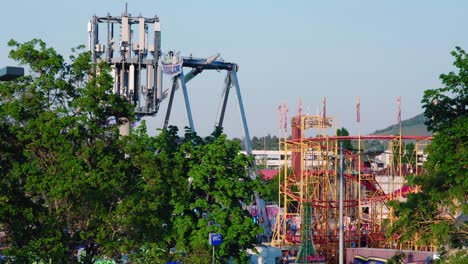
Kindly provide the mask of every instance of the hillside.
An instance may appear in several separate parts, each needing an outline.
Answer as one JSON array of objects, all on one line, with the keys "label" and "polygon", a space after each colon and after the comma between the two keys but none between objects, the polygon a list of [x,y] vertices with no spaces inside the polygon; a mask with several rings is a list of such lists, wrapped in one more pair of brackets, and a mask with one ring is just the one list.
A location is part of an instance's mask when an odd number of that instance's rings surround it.
[{"label": "hillside", "polygon": [[[418,115],[409,119],[404,120],[401,122],[402,128],[402,135],[420,135],[422,136],[431,135],[433,134],[429,131],[428,131],[424,123],[426,118],[422,113]],[[399,128],[398,124],[394,124],[386,128],[374,131],[371,135],[395,135],[399,134]]]}]

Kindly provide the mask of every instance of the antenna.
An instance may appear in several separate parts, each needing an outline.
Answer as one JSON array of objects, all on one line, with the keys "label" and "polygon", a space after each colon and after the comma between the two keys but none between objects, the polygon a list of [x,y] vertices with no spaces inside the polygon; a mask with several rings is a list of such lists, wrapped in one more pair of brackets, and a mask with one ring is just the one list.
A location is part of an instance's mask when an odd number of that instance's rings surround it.
[{"label": "antenna", "polygon": [[89,47],[92,53],[93,62],[106,61],[111,67],[112,75],[114,79],[114,93],[120,94],[133,104],[135,112],[138,116],[153,115],[157,113],[161,99],[162,87],[161,69],[158,64],[161,51],[160,40],[161,36],[159,19],[157,16],[149,18],[141,17],[133,17],[128,12],[128,3],[125,3],[125,12],[120,16],[112,16],[108,14],[105,16],[94,16],[88,25],[89,39]]}]

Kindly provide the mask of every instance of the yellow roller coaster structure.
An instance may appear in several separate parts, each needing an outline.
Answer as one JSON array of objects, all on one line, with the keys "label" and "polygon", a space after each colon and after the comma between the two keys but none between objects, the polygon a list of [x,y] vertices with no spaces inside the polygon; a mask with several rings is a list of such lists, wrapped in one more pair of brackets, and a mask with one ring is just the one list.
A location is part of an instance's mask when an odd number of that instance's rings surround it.
[{"label": "yellow roller coaster structure", "polygon": [[[280,169],[279,198],[279,211],[275,224],[272,245],[286,249],[296,247],[307,254],[324,257],[328,263],[337,263],[339,242],[339,212],[338,208],[339,142],[351,141],[354,149],[345,149],[343,157],[344,167],[344,200],[343,227],[345,247],[371,247],[422,250],[414,244],[399,244],[395,238],[385,236],[385,225],[394,221],[391,209],[387,204],[389,200],[404,199],[407,194],[418,190],[405,185],[405,177],[410,174],[417,175],[421,173],[422,151],[432,138],[427,136],[383,136],[374,135],[368,136],[336,136],[336,123],[332,117],[302,115],[291,118],[292,138],[288,139],[286,134],[280,141],[280,151],[284,153],[284,166]],[[387,166],[381,167],[382,163],[372,156],[376,154],[368,145],[372,141],[384,146],[384,151],[380,151]],[[409,153],[403,146],[410,143],[414,144],[413,153]],[[306,257],[302,254],[300,262],[307,262]],[[310,249],[300,248],[306,243]]]}]

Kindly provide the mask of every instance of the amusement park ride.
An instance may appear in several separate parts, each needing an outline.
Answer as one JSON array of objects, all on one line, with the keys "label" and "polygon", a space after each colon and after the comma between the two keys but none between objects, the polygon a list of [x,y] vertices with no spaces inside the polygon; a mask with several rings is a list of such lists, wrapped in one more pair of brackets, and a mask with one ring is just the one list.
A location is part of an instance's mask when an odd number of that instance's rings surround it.
[{"label": "amusement park ride", "polygon": [[[158,113],[161,103],[164,99],[168,99],[163,128],[167,129],[169,122],[175,93],[177,89],[181,89],[184,97],[186,111],[190,129],[194,131],[195,127],[190,106],[189,95],[187,91],[187,83],[205,70],[226,71],[226,76],[218,111],[218,116],[214,126],[222,128],[230,91],[234,87],[240,113],[244,137],[244,146],[247,154],[252,156],[252,147],[237,74],[238,64],[219,60],[219,54],[206,58],[181,57],[178,52],[170,51],[163,55],[161,48],[161,31],[159,17],[145,18],[141,16],[133,17],[128,13],[126,8],[125,12],[119,17],[110,15],[99,17],[94,15],[88,24],[88,42],[94,62],[103,61],[107,62],[111,67],[114,80],[114,93],[121,95],[133,103],[136,116],[153,116]],[[259,216],[266,218],[266,211],[263,200],[255,193],[256,203],[259,207]],[[163,73],[172,77],[172,83],[171,88],[163,91],[162,77]],[[128,120],[120,120],[121,126],[121,133],[125,135],[129,133],[130,125]],[[271,237],[271,229],[269,221],[265,221],[261,224],[265,231],[265,237]],[[255,166],[249,170],[251,178],[258,177]],[[184,75],[184,68],[192,69]],[[99,41],[104,38],[105,44]]]},{"label": "amusement park ride", "polygon": [[[336,134],[336,124],[332,117],[318,115],[312,116],[299,114],[291,119],[292,139],[285,135],[280,146],[284,152],[284,165],[280,172],[281,178],[279,185],[280,198],[279,203],[280,211],[273,226],[274,230],[272,245],[285,249],[294,248],[298,250],[297,263],[308,263],[307,257],[314,256],[317,261],[325,259],[327,263],[338,263],[338,252],[341,232],[343,246],[348,248],[367,247],[394,249],[410,249],[423,250],[414,244],[399,244],[396,238],[390,238],[385,236],[385,226],[387,222],[391,223],[394,219],[391,208],[387,205],[388,201],[402,199],[410,192],[418,191],[405,185],[405,177],[409,174],[417,175],[422,171],[418,164],[417,155],[432,138],[427,136],[404,136],[400,135],[390,136],[377,135],[363,136],[328,136]],[[378,170],[370,166],[365,142],[378,141],[387,145],[389,150],[389,164],[387,168]],[[404,142],[415,144],[415,153],[405,165],[402,159]],[[357,149],[340,151],[340,142],[351,140],[357,145]],[[304,135],[314,129],[315,135],[309,138]],[[340,194],[342,194],[342,215],[340,211]],[[344,190],[340,193],[340,184]]]},{"label": "amusement park ride", "polygon": [[[336,136],[336,121],[331,117],[323,115],[299,115],[291,119],[292,139],[285,130],[280,145],[281,151],[284,151],[284,166],[278,171],[281,180],[278,187],[280,196],[279,205],[280,210],[274,222],[262,221],[265,237],[271,238],[271,244],[284,250],[298,249],[297,263],[309,263],[310,257],[323,258],[329,263],[337,263],[340,239],[344,247],[372,247],[401,249],[416,248],[414,244],[399,244],[395,238],[386,237],[384,233],[385,224],[393,221],[392,210],[387,206],[388,201],[403,199],[408,192],[418,191],[404,185],[406,175],[411,174],[417,175],[422,171],[415,161],[405,165],[402,159],[404,141],[415,143],[415,154],[425,146],[431,138],[422,136],[388,136]],[[222,127],[231,88],[235,89],[243,128],[246,153],[251,156],[252,148],[237,75],[238,65],[220,60],[218,54],[208,58],[181,57],[175,52],[162,53],[160,21],[157,16],[151,18],[133,17],[125,11],[121,16],[94,16],[88,25],[89,45],[94,61],[105,61],[110,65],[115,82],[113,91],[132,101],[137,116],[153,116],[157,114],[164,99],[168,100],[164,123],[164,129],[168,126],[176,89],[182,89],[190,129],[195,130],[187,87],[188,82],[206,70],[226,71],[226,78],[215,127]],[[378,171],[369,166],[364,142],[373,140],[387,143],[390,153],[389,165],[386,169]],[[357,146],[356,150],[343,150],[340,156],[339,141],[352,140]],[[259,218],[268,219],[265,203],[256,195]],[[172,76],[171,88],[163,91],[162,76],[163,72]],[[123,134],[128,132],[130,126],[128,120],[121,120]],[[257,177],[256,168],[251,168],[251,178]],[[342,197],[342,215],[339,209],[340,193]],[[311,137],[305,137],[311,131],[316,133]],[[184,73],[185,68],[191,69],[188,73]],[[339,188],[342,181],[342,193]]]}]

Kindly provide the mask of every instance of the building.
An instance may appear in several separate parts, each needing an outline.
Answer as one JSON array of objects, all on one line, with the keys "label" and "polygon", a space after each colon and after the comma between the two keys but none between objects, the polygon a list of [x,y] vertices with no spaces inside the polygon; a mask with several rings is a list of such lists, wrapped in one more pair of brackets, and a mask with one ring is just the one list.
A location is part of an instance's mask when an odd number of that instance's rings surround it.
[{"label": "building", "polygon": [[[391,157],[392,155],[391,150],[386,149],[382,154],[376,156],[375,159],[378,163],[382,163],[383,161],[383,168],[387,168],[389,166]],[[417,165],[420,166],[427,160],[428,155],[426,152],[425,154],[423,150],[418,150],[417,153],[416,158],[417,156]]]},{"label": "building", "polygon": [[[279,169],[280,167],[284,165],[285,156],[285,152],[284,151],[272,150],[253,150],[252,153],[255,159],[256,164],[258,168],[265,169]],[[291,153],[287,151],[288,166],[290,166],[290,157]],[[245,150],[240,153],[246,154]]]}]

